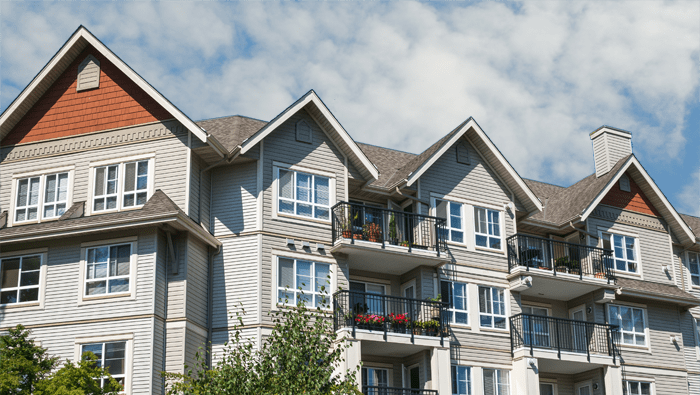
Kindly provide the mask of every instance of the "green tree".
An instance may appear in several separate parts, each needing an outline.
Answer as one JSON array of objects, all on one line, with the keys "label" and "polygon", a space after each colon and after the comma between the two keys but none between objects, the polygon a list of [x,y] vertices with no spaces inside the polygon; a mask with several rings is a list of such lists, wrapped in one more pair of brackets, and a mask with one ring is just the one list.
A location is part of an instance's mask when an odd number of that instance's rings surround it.
[{"label": "green tree", "polygon": [[[68,361],[54,374],[49,379],[38,382],[36,388],[35,395],[116,395],[121,388],[120,384],[110,376],[106,369],[98,366],[96,356],[91,352],[86,352],[80,361],[75,364]],[[100,387],[100,377],[107,376],[104,387]]]},{"label": "green tree", "polygon": [[17,327],[10,329],[7,335],[0,336],[0,395],[13,394],[29,395],[33,393],[38,382],[46,379],[58,362],[58,358],[49,356],[47,350],[35,344],[33,340],[29,338],[30,332],[21,325],[17,325]]}]

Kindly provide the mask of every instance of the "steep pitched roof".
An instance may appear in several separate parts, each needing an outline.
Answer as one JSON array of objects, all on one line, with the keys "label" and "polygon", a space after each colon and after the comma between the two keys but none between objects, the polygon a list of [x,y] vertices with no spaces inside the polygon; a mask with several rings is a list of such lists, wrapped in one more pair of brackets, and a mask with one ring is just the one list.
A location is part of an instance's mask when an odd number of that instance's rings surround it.
[{"label": "steep pitched roof", "polygon": [[410,153],[363,143],[358,143],[358,145],[367,156],[375,165],[379,171],[379,178],[370,184],[371,186],[389,188],[395,176],[403,166],[418,155]]},{"label": "steep pitched roof", "polygon": [[686,214],[680,214],[680,215],[689,227],[690,227],[697,238],[700,238],[700,218]]},{"label": "steep pitched roof", "polygon": [[196,121],[196,124],[212,135],[230,152],[237,146],[241,144],[247,139],[254,135],[255,133],[268,124],[268,122],[256,119],[238,115],[230,116]]}]

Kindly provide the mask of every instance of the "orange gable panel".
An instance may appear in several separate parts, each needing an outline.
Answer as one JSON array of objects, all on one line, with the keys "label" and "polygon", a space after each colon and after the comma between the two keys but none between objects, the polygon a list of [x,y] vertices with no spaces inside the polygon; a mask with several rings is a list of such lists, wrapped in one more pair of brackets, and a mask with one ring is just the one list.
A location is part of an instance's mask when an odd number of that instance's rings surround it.
[{"label": "orange gable panel", "polygon": [[628,176],[630,183],[630,192],[622,191],[620,188],[619,181],[615,183],[605,197],[602,199],[601,204],[603,204],[645,214],[657,216],[661,216],[636,183]]},{"label": "orange gable panel", "polygon": [[[92,47],[87,47],[74,61],[0,143],[3,146],[25,143],[135,125],[173,118],[172,116],[114,65]],[[76,92],[78,65],[91,53],[100,63],[100,82],[98,88]]]}]

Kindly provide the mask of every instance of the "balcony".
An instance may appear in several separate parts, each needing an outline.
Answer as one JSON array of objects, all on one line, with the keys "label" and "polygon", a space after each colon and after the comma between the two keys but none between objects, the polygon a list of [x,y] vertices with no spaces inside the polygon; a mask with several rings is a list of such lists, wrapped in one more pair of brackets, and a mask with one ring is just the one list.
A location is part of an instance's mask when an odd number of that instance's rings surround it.
[{"label": "balcony", "polygon": [[616,365],[619,354],[619,330],[618,326],[591,322],[525,314],[518,314],[510,318],[511,351],[514,358],[518,354],[527,355],[540,359],[540,366],[543,371],[569,373],[593,369],[592,364],[597,366]]},{"label": "balcony", "polygon": [[[333,295],[334,317],[334,327],[336,331],[343,329],[351,330],[352,337],[380,343],[403,343],[415,345],[435,346],[438,339],[440,347],[444,345],[444,337],[448,335],[448,322],[445,310],[446,304],[442,302],[414,299],[361,292],[343,290],[337,292]],[[406,352],[416,352],[416,349],[406,349]],[[358,330],[362,332],[362,336],[358,336]],[[379,343],[376,347],[383,347]]]},{"label": "balcony", "polygon": [[[612,268],[613,267],[612,250],[607,250],[595,247],[564,242],[539,237],[517,234],[507,238],[507,246],[511,289],[523,294],[560,300],[569,300],[601,288],[608,288],[613,289],[616,281]],[[519,279],[528,275],[532,280],[532,284],[526,285]]]},{"label": "balcony", "polygon": [[395,387],[373,386],[362,386],[362,393],[365,395],[438,395],[438,390],[419,389],[403,388]]},{"label": "balcony", "polygon": [[446,220],[441,218],[344,202],[340,202],[332,208],[332,235],[333,245],[332,252],[340,252],[348,254],[349,265],[353,268],[359,270],[377,271],[376,262],[376,253],[381,251],[383,266],[379,271],[394,274],[401,274],[421,265],[438,265],[446,260]]}]

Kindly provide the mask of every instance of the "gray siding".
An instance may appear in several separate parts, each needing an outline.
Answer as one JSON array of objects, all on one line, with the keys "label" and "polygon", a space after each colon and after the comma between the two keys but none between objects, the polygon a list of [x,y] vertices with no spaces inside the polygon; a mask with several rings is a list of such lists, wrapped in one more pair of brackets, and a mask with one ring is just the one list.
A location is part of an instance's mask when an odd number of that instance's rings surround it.
[{"label": "gray siding", "polygon": [[243,164],[226,166],[214,169],[213,178],[213,190],[211,214],[213,221],[213,234],[218,237],[256,230],[257,212],[257,162],[248,162]]},{"label": "gray siding", "polygon": [[185,356],[185,338],[186,328],[182,327],[176,328],[166,328],[166,346],[165,371],[172,372],[184,372]]},{"label": "gray siding", "polygon": [[[241,308],[245,310],[244,321],[246,325],[256,323],[260,302],[260,297],[258,281],[258,235],[239,237],[221,239],[223,243],[221,253],[214,257],[213,274],[213,328],[229,328],[239,323],[235,315],[237,311],[242,314]],[[268,277],[268,287],[270,282]]]},{"label": "gray siding", "polygon": [[209,264],[208,263],[208,250],[205,245],[192,237],[188,237],[187,241],[188,245],[187,278],[187,315],[188,319],[203,327],[207,327],[208,282],[207,284]]},{"label": "gray siding", "polygon": [[[173,242],[177,258],[177,262],[169,261],[168,267],[167,284],[167,317],[168,319],[185,317],[186,312],[187,286],[187,246],[187,237],[184,233],[173,237]],[[177,274],[174,274],[173,265],[178,265]]]},{"label": "gray siding", "polygon": [[188,328],[186,329],[185,360],[185,364],[190,368],[194,370],[199,367],[201,362],[206,362],[206,354],[205,349],[207,341],[206,337],[195,331]]}]

